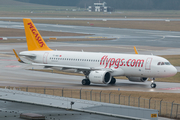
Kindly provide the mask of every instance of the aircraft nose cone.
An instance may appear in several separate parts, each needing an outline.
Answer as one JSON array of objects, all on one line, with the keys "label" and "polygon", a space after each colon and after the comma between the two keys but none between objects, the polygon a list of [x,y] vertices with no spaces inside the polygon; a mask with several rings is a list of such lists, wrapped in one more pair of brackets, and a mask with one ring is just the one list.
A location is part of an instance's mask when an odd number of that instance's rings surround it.
[{"label": "aircraft nose cone", "polygon": [[170,72],[171,76],[173,76],[177,73],[177,69],[173,66],[170,70]]}]

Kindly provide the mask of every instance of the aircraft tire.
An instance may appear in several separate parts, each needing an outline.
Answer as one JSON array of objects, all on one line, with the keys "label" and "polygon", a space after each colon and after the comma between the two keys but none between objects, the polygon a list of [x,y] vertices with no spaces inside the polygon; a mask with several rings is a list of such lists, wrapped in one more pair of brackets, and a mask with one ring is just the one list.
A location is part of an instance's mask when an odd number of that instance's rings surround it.
[{"label": "aircraft tire", "polygon": [[114,84],[116,83],[116,79],[113,77],[112,76],[111,82],[109,84],[113,85]]},{"label": "aircraft tire", "polygon": [[156,88],[156,84],[154,83],[152,83],[151,86],[151,88]]},{"label": "aircraft tire", "polygon": [[88,79],[83,79],[82,81],[82,85],[90,85],[90,80]]}]

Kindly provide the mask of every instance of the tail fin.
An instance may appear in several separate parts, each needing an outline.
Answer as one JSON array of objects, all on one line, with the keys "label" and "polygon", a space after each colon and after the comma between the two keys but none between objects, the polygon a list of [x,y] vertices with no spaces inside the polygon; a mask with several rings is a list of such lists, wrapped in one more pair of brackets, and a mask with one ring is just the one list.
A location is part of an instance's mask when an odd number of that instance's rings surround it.
[{"label": "tail fin", "polygon": [[52,51],[46,44],[45,42],[38,31],[35,26],[31,20],[32,19],[25,18],[23,19],[24,25],[24,26],[26,37],[28,49],[28,51]]}]

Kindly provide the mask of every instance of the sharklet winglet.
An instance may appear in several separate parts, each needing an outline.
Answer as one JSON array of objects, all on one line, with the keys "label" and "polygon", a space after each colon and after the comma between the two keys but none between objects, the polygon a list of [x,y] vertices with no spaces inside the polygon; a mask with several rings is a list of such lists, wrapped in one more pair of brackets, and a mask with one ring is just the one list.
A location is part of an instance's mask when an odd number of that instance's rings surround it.
[{"label": "sharklet winglet", "polygon": [[17,54],[15,50],[13,48],[13,51],[17,59],[20,63],[24,63]]},{"label": "sharklet winglet", "polygon": [[134,47],[135,54],[138,54],[138,52],[135,46]]}]

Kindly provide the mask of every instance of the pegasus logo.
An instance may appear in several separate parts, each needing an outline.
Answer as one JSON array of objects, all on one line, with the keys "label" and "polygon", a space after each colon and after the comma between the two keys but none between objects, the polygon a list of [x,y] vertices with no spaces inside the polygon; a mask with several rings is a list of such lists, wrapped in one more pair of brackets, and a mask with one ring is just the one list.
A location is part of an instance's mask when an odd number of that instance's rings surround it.
[{"label": "pegasus logo", "polygon": [[36,30],[31,22],[29,23],[28,24],[30,29],[33,34],[34,34],[35,38],[38,42],[40,46],[41,47],[45,46],[45,45],[40,36]]}]

